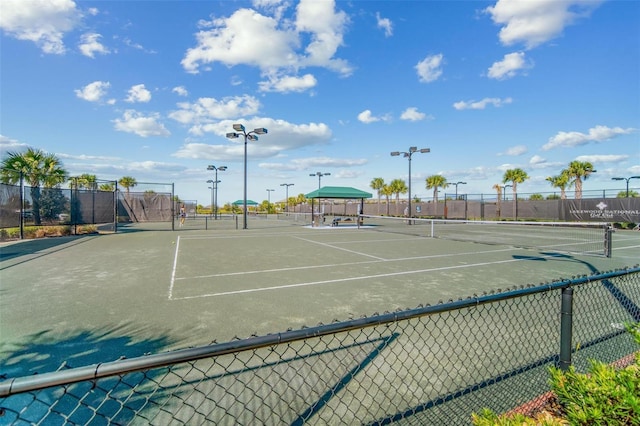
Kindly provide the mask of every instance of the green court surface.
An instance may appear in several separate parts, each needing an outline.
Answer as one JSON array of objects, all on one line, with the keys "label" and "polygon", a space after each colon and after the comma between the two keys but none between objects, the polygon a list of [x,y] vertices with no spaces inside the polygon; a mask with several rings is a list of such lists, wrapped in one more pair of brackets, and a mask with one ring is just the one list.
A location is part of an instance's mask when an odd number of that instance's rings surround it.
[{"label": "green court surface", "polygon": [[471,243],[380,231],[374,227],[337,226],[312,227],[273,220],[243,230],[224,220],[205,229],[184,228],[138,231],[126,228],[115,234],[56,238],[5,243],[0,246],[0,374],[11,377],[56,369],[64,362],[73,367],[129,357],[271,333],[408,308],[559,279],[585,275],[636,265],[640,259],[640,231],[615,231],[612,257],[560,253],[549,248],[525,249],[509,245]]}]

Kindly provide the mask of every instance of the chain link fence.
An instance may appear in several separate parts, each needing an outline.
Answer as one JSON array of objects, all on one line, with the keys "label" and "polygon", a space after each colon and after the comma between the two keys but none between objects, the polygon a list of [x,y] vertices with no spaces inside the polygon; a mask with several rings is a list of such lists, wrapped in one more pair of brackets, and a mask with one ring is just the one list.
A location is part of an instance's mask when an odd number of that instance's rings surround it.
[{"label": "chain link fence", "polygon": [[486,407],[500,413],[525,406],[533,410],[544,403],[538,397],[549,391],[548,366],[574,366],[585,373],[590,359],[619,364],[639,349],[622,325],[640,321],[640,266],[628,269],[504,291],[441,304],[400,311],[211,345],[0,381],[0,423],[17,425],[108,424],[191,424],[268,425],[385,424],[418,425],[433,424],[462,425],[471,423],[471,414]]}]

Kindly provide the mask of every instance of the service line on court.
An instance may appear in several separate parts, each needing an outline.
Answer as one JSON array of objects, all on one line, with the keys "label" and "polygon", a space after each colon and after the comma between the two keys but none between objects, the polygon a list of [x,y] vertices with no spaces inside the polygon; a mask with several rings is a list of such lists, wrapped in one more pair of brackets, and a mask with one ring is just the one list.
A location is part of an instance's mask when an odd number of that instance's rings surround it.
[{"label": "service line on court", "polygon": [[[186,277],[177,277],[174,281],[187,280],[191,280],[231,276],[258,274],[277,272],[283,272],[299,270],[306,270],[322,268],[331,268],[339,266],[346,266],[370,264],[385,262],[395,262],[431,259],[446,257],[477,255],[479,251],[472,252],[450,253],[408,257],[389,259],[378,258],[373,260],[316,265],[310,265],[294,267],[278,268],[234,272],[220,273]],[[502,249],[479,252],[482,253],[514,252],[513,248]]]},{"label": "service line on court", "polygon": [[[352,281],[406,275],[421,273],[441,271],[499,264],[524,261],[530,259],[524,258],[518,259],[509,259],[498,261],[484,262],[462,265],[449,266],[416,270],[370,275],[366,276],[342,278],[337,279],[307,282],[276,286],[250,289],[229,291],[223,292],[203,294],[194,296],[188,296],[176,298],[171,300],[187,300],[208,297],[216,297],[251,293],[292,288],[329,284]],[[552,258],[556,255],[542,255],[538,258]]]},{"label": "service line on court", "polygon": [[175,277],[177,268],[177,264],[179,249],[180,240],[180,236],[178,235],[177,239],[176,239],[174,259],[172,270],[171,278],[168,295],[168,299],[171,300],[173,299],[173,292],[174,284],[176,279]]},{"label": "service line on court", "polygon": [[300,237],[294,236],[294,238],[310,243],[319,245],[339,250],[345,251],[350,253],[359,255],[383,261],[389,260],[387,259],[372,255],[340,247],[330,244],[316,241]]}]

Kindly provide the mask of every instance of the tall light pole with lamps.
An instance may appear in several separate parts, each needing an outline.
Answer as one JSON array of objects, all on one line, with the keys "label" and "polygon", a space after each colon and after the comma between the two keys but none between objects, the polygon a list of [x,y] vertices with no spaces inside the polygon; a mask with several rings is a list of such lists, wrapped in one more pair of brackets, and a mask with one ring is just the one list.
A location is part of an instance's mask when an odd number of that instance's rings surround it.
[{"label": "tall light pole with lamps", "polygon": [[213,165],[208,165],[206,170],[210,171],[214,170],[215,174],[214,185],[212,185],[214,188],[213,192],[212,205],[212,212],[214,216],[214,219],[217,219],[217,189],[218,189],[217,185],[220,181],[218,180],[217,175],[218,171],[224,171],[228,168],[225,166],[219,166],[217,167]]},{"label": "tall light pole with lamps", "polygon": [[458,185],[467,184],[466,182],[455,182],[457,183],[452,183],[450,184],[455,185],[456,190],[455,195],[455,199],[457,202],[458,198]]},{"label": "tall light pole with lamps", "polygon": [[503,200],[506,200],[506,188],[512,187],[514,185],[504,185],[503,187],[502,185],[503,193]]},{"label": "tall light pole with lamps", "polygon": [[294,186],[294,184],[292,183],[282,183],[284,184],[280,184],[280,186],[285,186],[286,188],[286,209],[287,215],[289,212],[289,201],[288,190],[289,186]]},{"label": "tall light pole with lamps", "polygon": [[211,185],[212,186],[207,188],[211,189],[211,215],[213,215],[214,209],[214,202],[215,196],[214,198],[215,186],[215,181],[213,180],[207,180],[207,183],[210,183]]},{"label": "tall light pole with lamps", "polygon": [[331,175],[331,173],[327,173],[317,172],[313,174],[310,174],[310,176],[318,176],[318,189],[322,188],[321,187],[321,177],[323,176],[327,176]]},{"label": "tall light pole with lamps", "polygon": [[629,196],[629,181],[632,179],[640,179],[640,176],[632,176],[628,178],[620,177],[613,177],[612,180],[618,181],[625,180],[626,182],[626,198],[630,197]]},{"label": "tall light pole with lamps", "polygon": [[266,190],[268,193],[268,206],[266,207],[269,207],[270,203],[270,193],[276,190],[274,189],[266,189]]},{"label": "tall light pole with lamps", "polygon": [[[390,153],[391,156],[398,156],[402,153],[405,158],[408,158],[409,167],[408,186],[408,218],[412,217],[411,196],[411,163],[412,155],[417,152],[422,153],[429,153],[431,148],[425,148],[419,149],[416,147],[410,147],[408,151],[406,152],[395,151]],[[411,224],[411,221],[408,221],[408,224]]]},{"label": "tall light pole with lamps", "polygon": [[243,229],[247,229],[247,141],[258,141],[258,135],[267,134],[268,132],[266,128],[257,128],[252,131],[246,132],[244,125],[236,123],[232,125],[235,132],[226,133],[226,138],[233,139],[243,136],[244,138],[244,186],[243,209]]}]

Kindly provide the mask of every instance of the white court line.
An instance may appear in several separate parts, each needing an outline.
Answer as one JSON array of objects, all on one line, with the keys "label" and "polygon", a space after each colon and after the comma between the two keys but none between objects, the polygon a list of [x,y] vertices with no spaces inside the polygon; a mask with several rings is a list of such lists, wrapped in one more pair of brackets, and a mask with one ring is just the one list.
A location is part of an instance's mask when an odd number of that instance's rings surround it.
[{"label": "white court line", "polygon": [[171,278],[168,295],[168,299],[172,301],[172,297],[174,285],[176,279],[175,277],[177,268],[177,264],[179,249],[180,240],[180,236],[178,236],[176,241],[176,245],[172,270]]},{"label": "white court line", "polygon": [[348,252],[350,253],[373,258],[379,260],[388,260],[383,258],[376,256],[371,255],[344,248],[335,246],[331,244],[315,241],[300,237],[293,237],[309,243],[316,244],[327,247]]},{"label": "white court line", "polygon": [[266,269],[247,271],[234,272],[210,274],[206,275],[174,278],[176,281],[183,280],[191,280],[211,278],[231,276],[246,275],[279,272],[284,272],[298,270],[306,270],[324,268],[331,268],[341,266],[346,266],[370,264],[385,262],[394,262],[431,259],[445,257],[465,256],[482,254],[486,253],[513,252],[515,248],[504,248],[506,249],[493,250],[478,252],[479,251],[456,253],[449,253],[433,255],[407,257],[403,258],[386,259],[352,262],[337,263],[318,265],[310,265],[294,267]]},{"label": "white court line", "polygon": [[[193,296],[180,297],[172,300],[185,300],[209,297],[216,297],[250,293],[291,288],[329,284],[340,282],[352,281],[403,275],[457,269],[506,263],[523,261],[528,259],[507,259],[507,260],[452,266],[425,269],[390,273],[337,279],[299,283],[277,286],[232,291],[204,294]],[[547,256],[538,256],[542,258],[550,258],[555,256],[549,255]]]}]

